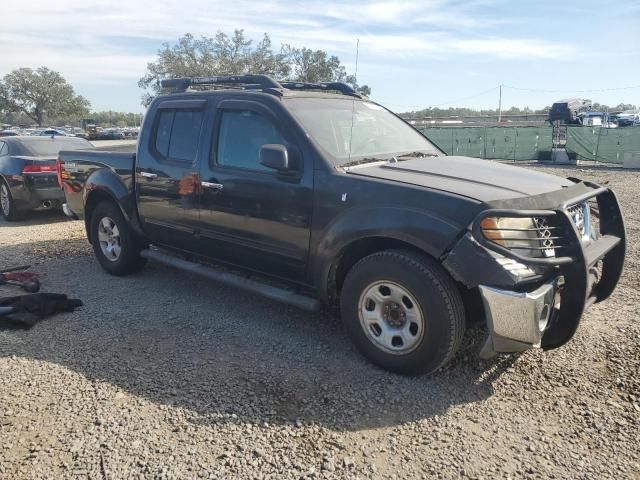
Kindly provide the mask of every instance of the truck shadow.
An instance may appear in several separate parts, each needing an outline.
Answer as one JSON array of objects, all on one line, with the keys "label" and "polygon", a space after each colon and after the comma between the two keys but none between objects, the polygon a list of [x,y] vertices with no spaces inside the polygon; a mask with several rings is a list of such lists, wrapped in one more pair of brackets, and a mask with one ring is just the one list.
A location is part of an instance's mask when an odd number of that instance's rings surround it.
[{"label": "truck shadow", "polygon": [[481,401],[493,395],[493,383],[518,357],[510,356],[486,362],[478,360],[477,355],[483,334],[476,329],[467,334],[463,348],[448,366],[431,376],[409,377],[388,373],[371,365],[352,347],[339,320],[329,313],[310,314],[219,285],[207,280],[151,263],[139,274],[124,278],[110,277],[102,272],[91,257],[52,261],[40,266],[47,274],[44,291],[64,293],[85,303],[77,312],[57,315],[38,324],[30,330],[0,329],[0,356],[15,356],[55,363],[80,373],[91,381],[104,382],[156,403],[189,409],[189,422],[198,425],[231,422],[290,424],[295,422],[312,423],[338,431],[397,425],[441,415],[453,406]]}]

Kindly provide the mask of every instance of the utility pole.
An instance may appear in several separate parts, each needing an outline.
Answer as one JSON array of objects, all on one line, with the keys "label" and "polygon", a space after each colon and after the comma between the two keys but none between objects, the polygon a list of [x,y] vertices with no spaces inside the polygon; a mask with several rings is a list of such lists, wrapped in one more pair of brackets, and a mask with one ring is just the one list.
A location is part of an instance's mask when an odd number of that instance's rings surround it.
[{"label": "utility pole", "polygon": [[502,96],[502,90],[503,86],[504,85],[500,84],[499,89],[499,97],[498,116],[498,123],[501,123],[501,116],[502,110],[501,112]]},{"label": "utility pole", "polygon": [[357,39],[356,50],[355,69],[354,77],[356,85],[356,90],[358,85],[357,80],[358,69],[359,51],[359,38]]}]

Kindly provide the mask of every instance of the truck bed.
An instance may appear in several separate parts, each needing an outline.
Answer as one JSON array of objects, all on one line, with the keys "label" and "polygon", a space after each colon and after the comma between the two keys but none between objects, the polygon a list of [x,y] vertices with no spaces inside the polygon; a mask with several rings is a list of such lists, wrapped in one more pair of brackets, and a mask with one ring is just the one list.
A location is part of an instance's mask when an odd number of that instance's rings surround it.
[{"label": "truck bed", "polygon": [[[91,188],[91,184],[87,185],[87,180],[90,176],[97,179],[101,170],[114,172],[119,179],[120,184],[114,187],[120,190],[121,194],[133,192],[134,171],[136,154],[129,152],[85,150],[76,151],[60,151],[59,156],[61,172],[64,184],[64,188],[68,207],[74,214],[80,218],[84,216],[83,196],[86,189]],[[108,176],[113,180],[113,174]]]}]

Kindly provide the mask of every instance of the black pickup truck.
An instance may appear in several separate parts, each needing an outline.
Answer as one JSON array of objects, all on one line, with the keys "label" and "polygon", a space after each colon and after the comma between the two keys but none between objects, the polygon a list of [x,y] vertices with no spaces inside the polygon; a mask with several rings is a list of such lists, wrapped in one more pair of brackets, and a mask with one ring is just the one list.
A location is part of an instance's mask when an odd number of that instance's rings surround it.
[{"label": "black pickup truck", "polygon": [[156,98],[148,109],[135,154],[72,151],[59,153],[58,174],[66,195],[65,213],[85,221],[87,234],[100,264],[109,274],[124,275],[138,271],[148,258],[312,311],[322,303],[337,306],[353,342],[372,362],[396,372],[421,373],[437,370],[454,355],[469,321],[486,321],[489,336],[480,354],[486,357],[499,352],[518,352],[535,346],[552,350],[572,338],[585,308],[610,296],[622,272],[625,252],[625,231],[621,211],[614,193],[605,187],[571,178],[565,179],[490,161],[445,155],[419,132],[386,109],[340,83],[278,83],[265,75],[167,80],[163,84],[176,92]]}]

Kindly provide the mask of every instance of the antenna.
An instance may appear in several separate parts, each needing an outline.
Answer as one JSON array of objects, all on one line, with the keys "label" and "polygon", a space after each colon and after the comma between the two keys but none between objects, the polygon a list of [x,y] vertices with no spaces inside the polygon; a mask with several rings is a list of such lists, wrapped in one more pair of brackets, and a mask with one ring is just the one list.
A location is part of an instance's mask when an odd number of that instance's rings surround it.
[{"label": "antenna", "polygon": [[[347,163],[350,162],[352,146],[353,129],[355,112],[355,98],[352,102],[352,115],[350,132],[349,147],[348,159]],[[355,63],[354,82],[357,89],[357,72],[358,68],[359,46],[359,39],[358,37],[356,47],[356,59]]]},{"label": "antenna", "polygon": [[359,38],[357,39],[356,52],[355,67],[355,71],[354,75],[356,86],[357,88],[357,77],[358,71],[359,51]]}]

